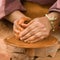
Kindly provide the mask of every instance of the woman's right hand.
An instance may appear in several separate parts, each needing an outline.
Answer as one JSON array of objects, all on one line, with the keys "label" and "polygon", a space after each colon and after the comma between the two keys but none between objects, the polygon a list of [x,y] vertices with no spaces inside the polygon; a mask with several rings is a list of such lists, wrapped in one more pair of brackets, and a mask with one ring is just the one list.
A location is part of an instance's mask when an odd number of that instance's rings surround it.
[{"label": "woman's right hand", "polygon": [[29,25],[25,23],[25,21],[28,22],[30,21],[30,18],[28,17],[26,18],[24,17],[19,20],[14,21],[13,29],[14,35],[18,38],[20,38],[19,35],[21,31],[25,29],[25,28]]}]

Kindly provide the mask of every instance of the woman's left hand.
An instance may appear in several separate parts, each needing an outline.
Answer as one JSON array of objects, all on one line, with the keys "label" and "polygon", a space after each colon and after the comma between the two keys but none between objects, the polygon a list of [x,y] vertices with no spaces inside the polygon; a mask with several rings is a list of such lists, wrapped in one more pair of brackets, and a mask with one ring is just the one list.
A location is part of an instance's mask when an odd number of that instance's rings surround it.
[{"label": "woman's left hand", "polygon": [[20,40],[25,41],[23,42],[31,43],[39,41],[47,37],[48,36],[49,36],[51,30],[51,26],[49,21],[47,17],[43,17],[39,18],[36,18],[32,20],[29,24],[27,28],[20,33]]}]

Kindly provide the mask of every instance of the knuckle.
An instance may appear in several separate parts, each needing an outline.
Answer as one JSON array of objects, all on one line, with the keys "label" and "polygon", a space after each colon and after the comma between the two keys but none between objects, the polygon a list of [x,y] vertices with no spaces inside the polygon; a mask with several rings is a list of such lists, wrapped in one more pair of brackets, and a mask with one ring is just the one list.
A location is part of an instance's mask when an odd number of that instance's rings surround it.
[{"label": "knuckle", "polygon": [[33,26],[29,26],[28,28],[27,26],[27,31],[29,31],[33,29],[35,27]]},{"label": "knuckle", "polygon": [[19,38],[19,34],[14,33],[14,35],[18,38]]},{"label": "knuckle", "polygon": [[35,24],[39,24],[39,21],[38,20],[34,21],[37,23]]},{"label": "knuckle", "polygon": [[15,28],[14,27],[13,32],[19,34],[21,32]]},{"label": "knuckle", "polygon": [[14,31],[14,33],[13,31],[14,35],[20,35],[18,33]]},{"label": "knuckle", "polygon": [[27,30],[31,29],[31,27],[30,25],[27,29]]},{"label": "knuckle", "polygon": [[29,35],[33,35],[35,33],[30,32]]},{"label": "knuckle", "polygon": [[35,34],[35,32],[37,31],[33,30],[32,29],[31,34]]},{"label": "knuckle", "polygon": [[29,33],[26,35],[24,36],[27,37],[31,36],[31,34]]},{"label": "knuckle", "polygon": [[19,25],[14,25],[13,28],[13,30],[16,29],[21,31],[22,27],[18,26]]},{"label": "knuckle", "polygon": [[16,21],[18,20],[14,21],[14,24],[17,24],[18,21]]},{"label": "knuckle", "polygon": [[35,37],[39,38],[40,36],[40,34],[38,33],[34,35],[36,36]]},{"label": "knuckle", "polygon": [[34,31],[33,29],[30,33],[30,35],[35,35],[36,33],[35,29]]},{"label": "knuckle", "polygon": [[45,37],[46,36],[41,36],[40,39],[44,39]]},{"label": "knuckle", "polygon": [[29,39],[32,40],[36,39],[35,38],[35,36],[33,36]]},{"label": "knuckle", "polygon": [[46,29],[44,26],[43,31],[47,31],[47,27]]},{"label": "knuckle", "polygon": [[16,31],[16,30],[12,31],[16,34],[18,34],[20,33]]},{"label": "knuckle", "polygon": [[47,37],[49,34],[49,32],[47,32],[46,35]]}]

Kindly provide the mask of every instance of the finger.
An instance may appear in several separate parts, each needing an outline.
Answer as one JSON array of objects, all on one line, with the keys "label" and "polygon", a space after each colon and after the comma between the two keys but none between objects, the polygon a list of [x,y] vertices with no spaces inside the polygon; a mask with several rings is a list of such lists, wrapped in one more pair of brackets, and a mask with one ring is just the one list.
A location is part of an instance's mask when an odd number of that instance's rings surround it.
[{"label": "finger", "polygon": [[13,30],[14,32],[18,34],[20,33],[20,29],[19,31],[14,25]]},{"label": "finger", "polygon": [[41,36],[41,37],[32,41],[28,41],[28,43],[33,43],[43,40],[45,36]]},{"label": "finger", "polygon": [[[31,18],[21,18],[21,20],[19,20],[19,25],[24,26],[22,27],[26,27],[26,26],[31,20]],[[26,24],[26,25],[25,26],[25,24]]]},{"label": "finger", "polygon": [[16,29],[13,31],[13,32],[16,37],[19,38],[20,31]]},{"label": "finger", "polygon": [[28,27],[28,24],[23,23],[20,25],[24,28]]},{"label": "finger", "polygon": [[25,35],[33,29],[35,28],[35,25],[31,24],[31,25],[27,27],[24,31],[21,32],[20,37],[23,37]]},{"label": "finger", "polygon": [[19,34],[18,34],[14,32],[15,37],[19,38]]},{"label": "finger", "polygon": [[[22,21],[20,25],[24,28],[28,27],[29,25],[26,20],[26,22],[23,21],[23,23]],[[31,23],[30,22],[30,24],[31,24]]]},{"label": "finger", "polygon": [[28,33],[22,37],[19,38],[22,40],[23,40],[27,39],[32,36],[41,31],[42,30],[38,27],[32,30]]},{"label": "finger", "polygon": [[25,22],[24,21],[23,19],[19,20],[18,21],[19,26],[20,24]]},{"label": "finger", "polygon": [[35,20],[31,20],[28,24],[28,26],[32,24],[34,21]]},{"label": "finger", "polygon": [[45,26],[43,25],[42,24],[38,22],[35,22],[33,23],[27,27],[24,31],[21,32],[20,37],[23,37],[24,36],[32,30],[40,26],[40,28]]},{"label": "finger", "polygon": [[[32,36],[39,32],[44,32],[44,34],[46,32],[46,28],[40,29],[42,28],[38,27],[32,30],[28,33],[22,37],[19,38],[22,40],[23,40],[27,39]],[[45,34],[45,35],[46,35],[47,34]]]},{"label": "finger", "polygon": [[20,26],[19,24],[19,20],[16,20],[14,23],[14,25],[18,28],[16,29],[23,30]]},{"label": "finger", "polygon": [[17,29],[22,31],[24,29],[18,24],[16,23],[18,22],[14,23],[14,25]]},{"label": "finger", "polygon": [[21,26],[25,28],[29,26],[29,25],[33,23],[33,21],[29,22],[28,24],[22,23]]},{"label": "finger", "polygon": [[16,29],[13,31],[13,32],[16,37],[20,37],[19,36],[20,31]]},{"label": "finger", "polygon": [[36,18],[32,20],[27,24],[30,25],[34,22],[38,20],[40,18]]},{"label": "finger", "polygon": [[23,42],[32,41],[41,37],[42,35],[41,31],[40,33],[39,31],[38,33],[29,38],[25,40],[23,40],[25,41]]}]

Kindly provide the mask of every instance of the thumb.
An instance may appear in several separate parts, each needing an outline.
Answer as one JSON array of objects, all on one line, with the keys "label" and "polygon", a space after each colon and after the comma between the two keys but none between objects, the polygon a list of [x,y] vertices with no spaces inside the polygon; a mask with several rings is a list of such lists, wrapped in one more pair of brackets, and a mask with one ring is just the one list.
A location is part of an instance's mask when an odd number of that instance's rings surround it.
[{"label": "thumb", "polygon": [[20,25],[24,28],[27,28],[28,26],[28,24],[23,23]]}]

